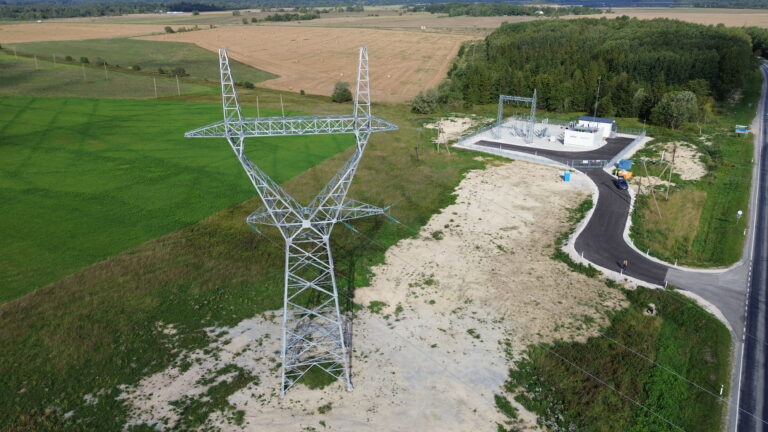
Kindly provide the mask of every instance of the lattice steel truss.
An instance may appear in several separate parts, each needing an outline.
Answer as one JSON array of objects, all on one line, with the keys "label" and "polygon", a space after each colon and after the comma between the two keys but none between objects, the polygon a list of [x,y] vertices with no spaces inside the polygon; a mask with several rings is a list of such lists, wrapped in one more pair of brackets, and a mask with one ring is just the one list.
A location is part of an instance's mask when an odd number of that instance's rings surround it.
[{"label": "lattice steel truss", "polygon": [[496,130],[497,137],[503,121],[503,105],[507,102],[520,102],[529,103],[531,109],[529,117],[528,117],[524,131],[524,136],[525,142],[529,144],[533,142],[534,130],[536,119],[537,92],[534,88],[533,96],[529,98],[528,97],[501,95],[499,97]]},{"label": "lattice steel truss", "polygon": [[[334,225],[338,222],[384,213],[385,209],[345,199],[371,133],[396,130],[396,125],[371,115],[369,71],[367,49],[360,47],[358,69],[353,114],[347,115],[300,117],[267,117],[243,118],[225,48],[219,50],[222,96],[224,117],[222,121],[187,132],[184,137],[221,137],[226,138],[262,200],[263,206],[247,218],[247,224],[271,225],[278,228],[285,240],[284,308],[282,324],[281,381],[281,396],[312,368],[319,368],[344,382],[348,390],[352,390],[348,344],[344,331],[345,322],[339,307],[338,293],[330,244],[330,236]],[[354,153],[307,206],[303,206],[244,155],[244,142],[247,137],[308,135],[350,133],[355,135],[356,145]]]}]

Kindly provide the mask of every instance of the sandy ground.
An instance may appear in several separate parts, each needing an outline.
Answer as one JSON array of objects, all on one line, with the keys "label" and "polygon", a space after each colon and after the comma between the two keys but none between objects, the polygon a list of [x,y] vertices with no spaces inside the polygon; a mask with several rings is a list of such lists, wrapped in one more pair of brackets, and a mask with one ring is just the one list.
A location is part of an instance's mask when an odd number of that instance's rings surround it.
[{"label": "sandy ground", "polygon": [[0,44],[47,41],[57,41],[120,37],[144,35],[164,32],[163,26],[159,25],[102,24],[51,23],[38,23],[4,24],[0,25]]},{"label": "sandy ground", "polygon": [[[696,180],[707,174],[706,166],[701,161],[699,152],[686,143],[680,142],[668,143],[665,147],[665,160],[673,162],[673,171],[679,174],[683,180]],[[674,157],[674,161],[672,161],[672,153],[676,146]]]},{"label": "sandy ground", "polygon": [[[500,392],[510,363],[503,345],[508,344],[512,357],[518,356],[527,345],[555,339],[582,340],[607,322],[601,311],[622,305],[622,297],[600,282],[569,271],[566,266],[550,259],[552,239],[564,228],[564,213],[588,194],[585,181],[561,182],[558,170],[517,161],[469,173],[457,190],[457,202],[431,218],[418,237],[401,241],[387,251],[385,263],[375,267],[371,286],[357,290],[356,302],[384,301],[388,305],[377,315],[364,309],[353,323],[353,392],[344,392],[338,383],[317,391],[297,384],[282,401],[275,393],[278,387],[279,311],[243,321],[233,328],[208,330],[214,342],[206,349],[182,355],[178,361],[189,360],[192,365],[185,373],[174,367],[144,379],[138,385],[124,388],[124,397],[134,406],[130,422],[173,425],[179,416],[172,403],[182,398],[199,398],[211,384],[231,379],[232,373],[216,374],[223,366],[234,363],[260,379],[229,397],[228,402],[245,413],[243,427],[232,424],[233,410],[212,414],[208,425],[223,430],[284,431],[330,430],[339,431],[494,431],[503,418],[494,405],[493,394]],[[520,406],[519,430],[536,430],[534,417]],[[157,324],[173,336],[172,323]],[[317,410],[329,403],[331,410],[322,414]],[[587,327],[587,315],[597,320]]]},{"label": "sandy ground", "polygon": [[437,129],[438,133],[437,137],[435,139],[436,144],[445,144],[457,140],[463,136],[466,130],[475,126],[478,122],[478,120],[467,117],[449,117],[438,120],[437,122],[425,124],[424,127],[428,129]]},{"label": "sandy ground", "polygon": [[606,15],[616,17],[624,15],[641,19],[666,18],[677,19],[690,22],[710,25],[723,24],[736,27],[745,26],[756,26],[768,28],[768,10],[762,9],[753,10],[747,9],[683,8],[613,8],[613,14]]},{"label": "sandy ground", "polygon": [[634,188],[635,194],[651,194],[649,187],[653,187],[655,188],[663,186],[666,187],[667,185],[674,186],[674,183],[668,181],[655,176],[650,176],[646,177],[645,176],[641,177],[632,177],[630,183]]},{"label": "sandy ground", "polygon": [[408,101],[421,90],[434,87],[443,79],[462,42],[472,37],[465,35],[453,35],[408,31],[363,29],[311,28],[267,26],[240,26],[193,32],[160,35],[141,39],[190,42],[210,50],[227,47],[231,58],[281,76],[276,79],[265,81],[261,85],[282,90],[296,91],[303,90],[312,94],[330,95],[336,81],[346,81],[353,85],[355,80],[359,45],[367,45],[369,52],[372,97],[374,101]]}]

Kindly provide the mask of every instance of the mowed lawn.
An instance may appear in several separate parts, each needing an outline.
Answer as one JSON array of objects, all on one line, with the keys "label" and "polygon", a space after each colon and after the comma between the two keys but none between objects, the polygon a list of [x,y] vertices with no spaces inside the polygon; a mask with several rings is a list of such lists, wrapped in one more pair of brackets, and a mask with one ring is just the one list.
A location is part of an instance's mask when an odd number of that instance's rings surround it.
[{"label": "mowed lawn", "polygon": [[[135,65],[140,67],[142,71],[157,72],[159,68],[170,71],[178,67],[184,68],[185,72],[193,77],[218,82],[220,77],[217,54],[190,43],[136,40],[124,38],[113,38],[111,39],[95,39],[71,41],[37,42],[9,45],[6,49],[14,48],[20,53],[36,55],[42,59],[52,61],[54,54],[61,63],[68,55],[78,61],[82,57],[86,57],[92,62],[98,58],[102,59],[112,66],[117,65],[128,69]],[[249,81],[255,84],[278,76],[252,67],[236,61],[231,61],[231,67],[238,81]]]},{"label": "mowed lawn", "polygon": [[[184,139],[184,131],[216,121],[221,117],[219,105],[170,101],[0,97],[0,199],[3,208],[0,229],[0,303],[13,299],[126,249],[193,223],[217,211],[252,197],[255,192],[224,139]],[[346,148],[354,141],[348,136],[322,136],[310,138],[262,139],[248,147],[249,156],[278,181],[283,182]]]}]

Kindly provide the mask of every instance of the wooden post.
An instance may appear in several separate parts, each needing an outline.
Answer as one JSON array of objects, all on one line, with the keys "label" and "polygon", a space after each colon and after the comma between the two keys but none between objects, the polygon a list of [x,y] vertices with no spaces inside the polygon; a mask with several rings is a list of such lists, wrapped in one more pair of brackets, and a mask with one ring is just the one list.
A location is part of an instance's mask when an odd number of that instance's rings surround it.
[{"label": "wooden post", "polygon": [[[650,187],[651,194],[653,198],[657,212],[660,218],[662,218],[662,217],[659,206],[657,200],[655,196],[655,191],[653,185],[648,186]],[[646,164],[645,160],[643,159],[642,161],[644,166],[646,177],[648,177],[647,165]]]},{"label": "wooden post", "polygon": [[282,117],[286,117],[285,116],[283,101],[282,94],[280,94],[280,101],[281,107]]},{"label": "wooden post", "polygon": [[103,65],[105,73],[105,80],[108,80],[109,79],[108,74],[107,66],[106,61]]},{"label": "wooden post", "polygon": [[257,95],[256,99],[257,117],[258,118],[260,118],[260,111],[259,102],[259,98]]},{"label": "wooden post", "polygon": [[158,98],[158,94],[157,90],[156,79],[154,76],[153,78],[154,92],[156,100]]},{"label": "wooden post", "polygon": [[53,62],[55,68],[56,65],[56,56],[57,55],[53,54]]},{"label": "wooden post", "polygon": [[180,90],[179,78],[177,74],[176,76],[177,92],[178,96],[180,96],[181,95]]}]

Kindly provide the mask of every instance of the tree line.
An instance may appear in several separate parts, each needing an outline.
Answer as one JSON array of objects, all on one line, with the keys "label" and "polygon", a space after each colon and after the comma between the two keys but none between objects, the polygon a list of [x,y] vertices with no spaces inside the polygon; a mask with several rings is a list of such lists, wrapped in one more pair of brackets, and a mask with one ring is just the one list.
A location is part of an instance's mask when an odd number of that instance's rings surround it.
[{"label": "tree line", "polygon": [[578,6],[556,7],[547,7],[516,5],[497,3],[444,3],[442,4],[436,4],[418,5],[405,8],[411,12],[419,12],[424,11],[435,14],[440,13],[444,13],[450,16],[473,16],[477,17],[492,16],[532,16],[541,15],[550,17],[568,15],[579,15],[602,14],[601,10],[592,8]]},{"label": "tree line", "polygon": [[756,54],[764,54],[768,43],[768,31],[756,28],[744,29],[701,25],[666,19],[642,20],[620,17],[616,19],[553,20],[502,25],[482,42],[464,45],[449,72],[448,77],[435,91],[423,94],[415,101],[419,107],[433,104],[484,104],[496,102],[499,94],[530,96],[535,88],[538,93],[538,106],[546,110],[560,112],[593,112],[596,105],[598,115],[630,117],[662,122],[665,112],[685,105],[682,122],[689,117],[690,103],[693,99],[700,110],[711,110],[714,102],[727,100],[740,90],[757,66]]}]

